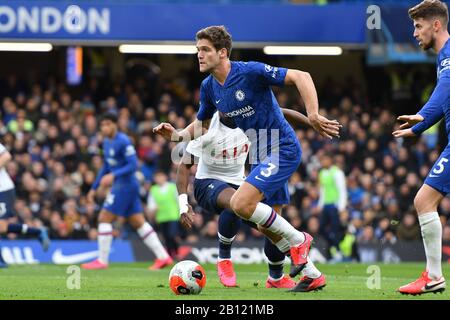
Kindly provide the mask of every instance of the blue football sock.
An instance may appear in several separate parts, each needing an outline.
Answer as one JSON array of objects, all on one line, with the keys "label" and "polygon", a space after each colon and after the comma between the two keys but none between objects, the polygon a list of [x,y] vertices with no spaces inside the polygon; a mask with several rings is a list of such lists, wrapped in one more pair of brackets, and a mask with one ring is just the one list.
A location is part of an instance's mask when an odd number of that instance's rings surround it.
[{"label": "blue football sock", "polygon": [[265,238],[264,252],[269,261],[268,265],[269,267],[269,276],[273,279],[279,280],[278,279],[282,278],[283,274],[283,268],[284,264],[285,254],[280,251],[268,238]]},{"label": "blue football sock", "polygon": [[231,246],[234,239],[240,227],[241,223],[241,219],[231,210],[226,209],[221,212],[219,217],[218,226],[219,248],[219,259],[231,259]]},{"label": "blue football sock", "polygon": [[9,224],[7,229],[7,233],[11,233],[28,235],[37,236],[41,233],[41,230],[37,228],[32,228],[25,224]]}]

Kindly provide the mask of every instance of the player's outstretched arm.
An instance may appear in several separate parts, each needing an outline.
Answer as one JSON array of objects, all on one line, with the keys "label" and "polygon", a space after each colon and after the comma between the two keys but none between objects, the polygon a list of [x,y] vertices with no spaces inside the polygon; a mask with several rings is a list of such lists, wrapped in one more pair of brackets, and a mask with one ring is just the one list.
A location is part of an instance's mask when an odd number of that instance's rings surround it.
[{"label": "player's outstretched arm", "polygon": [[190,152],[184,151],[183,157],[178,166],[177,170],[176,183],[178,194],[180,218],[180,222],[184,227],[188,229],[192,227],[193,219],[193,211],[189,208],[187,191],[189,183],[190,170],[194,163],[194,156],[189,153]]},{"label": "player's outstretched arm", "polygon": [[285,84],[294,84],[297,88],[305,104],[309,121],[311,126],[318,132],[325,137],[332,139],[331,135],[327,133],[327,130],[330,125],[333,125],[333,121],[329,120],[318,113],[318,99],[316,90],[311,75],[307,72],[292,69],[288,69],[285,79]]},{"label": "player's outstretched arm", "polygon": [[409,137],[419,135],[426,130],[435,124],[444,117],[443,105],[450,99],[450,78],[444,77],[439,80],[439,81],[430,98],[428,101],[416,115],[405,115],[398,117],[398,120],[405,121],[400,127],[400,129],[393,132],[394,137]]},{"label": "player's outstretched arm", "polygon": [[166,139],[170,141],[178,142],[185,141],[190,141],[204,134],[209,128],[210,123],[211,119],[206,120],[202,121],[196,119],[184,129],[178,132],[171,124],[167,123],[162,123],[153,129],[153,132],[162,136]]},{"label": "player's outstretched arm", "polygon": [[[294,127],[298,126],[302,126],[311,127],[309,120],[306,116],[299,112],[291,109],[281,108],[283,114],[288,122]],[[325,129],[326,134],[327,134],[333,137],[339,137],[339,129],[342,127],[337,120],[332,120],[332,123],[328,125]]]}]

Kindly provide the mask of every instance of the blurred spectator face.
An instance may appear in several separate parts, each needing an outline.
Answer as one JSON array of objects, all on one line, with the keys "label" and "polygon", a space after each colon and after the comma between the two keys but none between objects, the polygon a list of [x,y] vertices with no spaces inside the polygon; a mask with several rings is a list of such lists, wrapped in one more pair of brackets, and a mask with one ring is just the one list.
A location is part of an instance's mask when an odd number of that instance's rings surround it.
[{"label": "blurred spectator face", "polygon": [[389,228],[390,224],[390,222],[388,218],[384,218],[379,221],[378,226],[381,230],[387,230]]},{"label": "blurred spectator face", "polygon": [[367,172],[371,172],[375,169],[376,165],[375,160],[372,158],[366,158],[364,161],[364,170]]},{"label": "blurred spectator face", "polygon": [[195,112],[195,110],[192,105],[187,105],[186,107],[185,105],[184,112],[184,116],[186,119],[190,119],[194,116]]},{"label": "blurred spectator face", "polygon": [[364,227],[362,236],[365,241],[372,241],[374,238],[374,230],[371,226],[368,226]]},{"label": "blurred spectator face", "polygon": [[409,214],[405,214],[402,221],[405,226],[407,227],[411,227],[415,225],[416,221],[416,219],[414,215],[407,213]]},{"label": "blurred spectator face", "polygon": [[320,222],[318,218],[314,216],[313,216],[308,219],[307,227],[308,233],[313,234],[317,234],[319,231],[320,226]]},{"label": "blurred spectator face", "polygon": [[393,169],[395,165],[394,161],[392,157],[388,155],[385,155],[383,158],[383,167],[387,170],[391,170]]},{"label": "blurred spectator face", "polygon": [[443,230],[443,234],[442,235],[443,237],[443,241],[448,242],[450,242],[450,226],[446,225]]},{"label": "blurred spectator face", "polygon": [[103,161],[101,157],[97,155],[92,158],[92,163],[93,167],[96,171],[100,170],[100,169],[103,165]]},{"label": "blurred spectator face", "polygon": [[367,144],[367,149],[371,152],[373,153],[377,151],[378,147],[378,143],[375,139],[371,138],[371,140],[370,138]]},{"label": "blurred spectator face", "polygon": [[85,120],[85,127],[88,132],[91,133],[95,132],[97,129],[97,122],[94,116],[87,116]]},{"label": "blurred spectator face", "polygon": [[59,134],[58,132],[58,128],[56,126],[52,125],[51,125],[48,130],[48,137],[51,139],[55,140],[57,139]]},{"label": "blurred spectator face", "polygon": [[168,178],[166,174],[162,172],[157,172],[156,174],[155,172],[154,179],[155,183],[161,186],[162,185],[164,185],[167,181]]},{"label": "blurred spectator face", "polygon": [[33,174],[37,177],[41,177],[44,173],[44,166],[42,162],[34,162],[32,165],[32,170]]},{"label": "blurred spectator face", "polygon": [[72,140],[66,140],[64,144],[64,153],[67,155],[76,154],[77,152],[76,146],[74,141]]},{"label": "blurred spectator face", "polygon": [[292,219],[296,217],[299,217],[299,212],[297,208],[295,206],[289,205],[287,208],[286,213],[289,219]]},{"label": "blurred spectator face", "polygon": [[213,220],[207,223],[205,227],[205,235],[211,238],[216,238],[217,236],[218,229],[217,228],[217,222]]},{"label": "blurred spectator face", "polygon": [[399,157],[399,161],[403,162],[407,162],[409,158],[409,154],[406,148],[402,147],[404,148],[400,148],[398,156]]},{"label": "blurred spectator face", "polygon": [[333,160],[331,156],[327,154],[323,154],[320,159],[321,165],[323,168],[329,168],[333,164]]}]

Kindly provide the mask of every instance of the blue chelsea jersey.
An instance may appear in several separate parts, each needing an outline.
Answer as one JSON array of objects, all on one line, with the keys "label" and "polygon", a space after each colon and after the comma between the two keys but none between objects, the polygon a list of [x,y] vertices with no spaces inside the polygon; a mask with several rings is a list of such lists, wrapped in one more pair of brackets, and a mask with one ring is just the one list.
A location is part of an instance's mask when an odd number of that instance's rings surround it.
[{"label": "blue chelsea jersey", "polygon": [[200,91],[200,107],[197,116],[198,120],[204,120],[211,119],[215,111],[218,110],[222,121],[240,128],[244,131],[256,149],[251,152],[254,156],[260,155],[259,160],[263,160],[261,156],[272,153],[279,148],[280,154],[290,157],[297,157],[301,154],[300,145],[294,131],[284,117],[277,101],[271,89],[270,85],[282,86],[286,77],[287,69],[274,67],[258,62],[243,62],[231,61],[231,69],[223,86],[210,74],[202,83]]},{"label": "blue chelsea jersey", "polygon": [[446,127],[447,133],[450,138],[450,40],[447,41],[439,52],[437,59],[437,84],[427,103],[422,107],[418,114],[422,116],[424,120],[416,124],[412,127],[412,131],[417,135],[422,133],[440,120],[445,116]]},{"label": "blue chelsea jersey", "polygon": [[[439,53],[437,63],[437,79],[438,83],[441,82],[450,82],[450,40],[447,41]],[[442,106],[445,117],[447,134],[450,134],[450,100],[447,100]],[[444,89],[448,92],[450,91],[450,86],[447,85]]]},{"label": "blue chelsea jersey", "polygon": [[92,188],[97,189],[102,176],[108,173],[112,173],[114,176],[114,185],[123,184],[138,183],[135,174],[137,167],[137,158],[135,149],[127,135],[118,131],[114,138],[110,139],[108,138],[104,138],[103,145],[103,152],[104,164]]}]

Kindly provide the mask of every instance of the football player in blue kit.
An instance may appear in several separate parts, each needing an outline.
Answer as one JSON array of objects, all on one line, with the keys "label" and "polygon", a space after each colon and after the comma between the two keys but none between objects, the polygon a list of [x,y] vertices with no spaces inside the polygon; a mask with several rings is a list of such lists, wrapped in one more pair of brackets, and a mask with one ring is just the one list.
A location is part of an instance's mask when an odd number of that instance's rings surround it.
[{"label": "football player in blue kit", "polygon": [[[420,134],[443,118],[445,118],[447,133],[450,141],[450,45],[448,29],[448,9],[446,4],[437,0],[425,0],[408,11],[409,15],[414,24],[414,36],[422,49],[426,50],[432,48],[438,53],[437,62],[437,84],[430,98],[418,113],[414,115],[402,115],[397,119],[405,122],[392,134],[397,138],[412,137]],[[414,206],[417,211],[426,255],[426,269],[416,281],[403,286],[398,289],[399,293],[415,295],[432,292],[443,292],[447,286],[442,273],[441,263],[442,255],[442,225],[438,213],[438,206],[443,198],[450,192],[450,143],[449,143],[434,164],[414,200]]]},{"label": "football player in blue kit", "polygon": [[87,196],[88,202],[94,202],[94,198],[98,188],[110,188],[98,218],[99,223],[98,230],[99,257],[95,260],[80,266],[85,269],[108,269],[109,255],[113,238],[113,231],[112,222],[119,216],[125,218],[137,232],[146,246],[154,253],[157,259],[149,269],[153,270],[160,269],[174,262],[161,243],[156,233],[150,224],[144,218],[142,205],[139,195],[139,184],[135,175],[137,168],[137,158],[135,149],[127,135],[118,131],[117,116],[111,113],[105,113],[100,120],[100,128],[103,138],[103,152],[104,164]]},{"label": "football player in blue kit", "polygon": [[294,131],[284,117],[270,86],[275,85],[294,84],[303,98],[310,124],[319,133],[331,139],[331,135],[326,132],[327,129],[335,130],[336,121],[327,119],[318,113],[318,99],[314,84],[308,72],[270,66],[262,63],[229,61],[232,43],[231,36],[224,26],[211,26],[197,32],[196,36],[200,71],[211,74],[202,82],[200,90],[200,105],[196,120],[179,133],[169,123],[162,123],[153,131],[172,141],[189,141],[198,137],[208,128],[213,114],[218,110],[222,120],[229,127],[235,126],[243,130],[251,142],[250,160],[253,168],[245,181],[232,196],[230,203],[231,209],[239,216],[256,224],[285,239],[289,242],[293,267],[289,276],[294,277],[306,266],[312,239],[309,234],[297,230],[277,212],[281,211],[274,206],[289,202],[287,184],[288,179],[296,170],[301,160],[301,147]]}]

